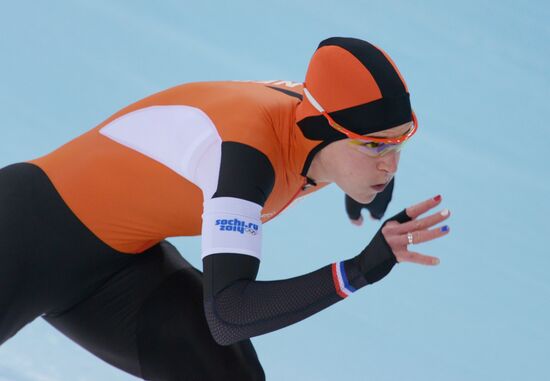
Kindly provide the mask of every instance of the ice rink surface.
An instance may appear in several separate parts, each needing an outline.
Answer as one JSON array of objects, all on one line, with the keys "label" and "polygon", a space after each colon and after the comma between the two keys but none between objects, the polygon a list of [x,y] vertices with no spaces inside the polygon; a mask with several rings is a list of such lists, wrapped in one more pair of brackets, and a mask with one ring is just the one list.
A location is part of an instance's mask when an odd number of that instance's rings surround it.
[{"label": "ice rink surface", "polygon": [[[384,48],[395,60],[408,83],[413,104],[420,121],[420,130],[403,152],[395,192],[387,217],[410,205],[441,192],[443,205],[451,210],[449,237],[416,247],[420,252],[441,257],[441,265],[429,268],[406,264],[398,265],[387,278],[299,324],[253,339],[269,380],[330,381],[334,380],[421,381],[550,380],[549,348],[550,338],[550,229],[546,218],[550,215],[549,122],[550,3],[541,1],[291,1],[263,2],[252,1],[216,2],[79,0],[3,2],[0,17],[0,166],[41,156],[93,127],[117,110],[152,93],[183,82],[228,79],[274,79],[303,80],[308,61],[320,40],[330,36],[351,36],[366,39]],[[265,226],[262,264],[259,279],[278,279],[310,272],[331,262],[357,255],[381,224],[369,220],[361,229],[349,224],[344,211],[342,192],[333,186],[308,197]],[[120,381],[136,379],[101,362],[38,319],[0,348],[0,381],[74,381],[101,380]],[[171,239],[190,262],[200,266],[199,241],[196,237]]]}]

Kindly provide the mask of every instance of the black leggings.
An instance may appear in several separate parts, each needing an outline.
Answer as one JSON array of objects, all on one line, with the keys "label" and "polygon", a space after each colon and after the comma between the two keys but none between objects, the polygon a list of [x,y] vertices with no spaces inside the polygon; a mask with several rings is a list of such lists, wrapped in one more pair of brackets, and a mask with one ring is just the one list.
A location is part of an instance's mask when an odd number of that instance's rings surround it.
[{"label": "black leggings", "polygon": [[63,333],[101,359],[135,376],[150,380],[265,380],[264,373],[250,340],[245,340],[229,346],[220,346],[212,338],[204,315],[202,289],[202,274],[183,259],[174,246],[166,242],[161,242],[142,254],[134,255],[123,254],[104,244],[80,222],[63,201],[43,171],[32,164],[20,163],[0,169],[0,345],[39,315]]}]

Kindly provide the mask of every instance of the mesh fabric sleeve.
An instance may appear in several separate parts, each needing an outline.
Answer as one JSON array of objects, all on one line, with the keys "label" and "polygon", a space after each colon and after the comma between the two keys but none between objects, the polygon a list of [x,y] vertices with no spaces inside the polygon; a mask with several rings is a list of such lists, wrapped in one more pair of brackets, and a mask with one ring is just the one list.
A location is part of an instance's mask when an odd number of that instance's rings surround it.
[{"label": "mesh fabric sleeve", "polygon": [[[255,276],[259,262],[255,267],[253,257],[235,254],[232,263],[227,261],[230,254],[220,254],[206,257],[203,262],[205,274],[205,296],[204,304],[207,320],[214,339],[220,344],[225,345],[282,328],[302,320],[320,311],[348,296],[334,283],[339,281],[334,266],[343,266],[347,278],[349,294],[368,283],[361,273],[358,262],[354,259],[326,266],[307,274],[283,280],[261,281],[245,278]],[[232,266],[239,269],[248,268],[255,269],[248,272],[241,272],[239,279],[233,280],[228,284],[219,285],[223,280],[221,273],[230,273]],[[225,263],[217,262],[220,256],[224,256]],[[216,273],[216,283],[211,275]]]},{"label": "mesh fabric sleeve", "polygon": [[[384,238],[380,229],[365,249],[358,255],[350,259],[328,265],[310,273],[289,279],[270,281],[255,281],[260,260],[251,256],[227,253],[207,256],[203,259],[204,277],[204,305],[207,320],[214,339],[220,344],[225,345],[282,328],[302,320],[345,298],[360,288],[380,280],[388,274],[397,262],[393,252]],[[387,221],[394,220],[402,223],[411,219],[403,211]]]},{"label": "mesh fabric sleeve", "polygon": [[394,186],[395,178],[393,178],[384,190],[377,194],[373,201],[367,204],[363,204],[356,201],[346,194],[345,197],[345,208],[349,218],[353,220],[358,220],[361,216],[361,212],[363,208],[367,209],[372,217],[372,218],[380,220],[384,215],[392,197]]}]

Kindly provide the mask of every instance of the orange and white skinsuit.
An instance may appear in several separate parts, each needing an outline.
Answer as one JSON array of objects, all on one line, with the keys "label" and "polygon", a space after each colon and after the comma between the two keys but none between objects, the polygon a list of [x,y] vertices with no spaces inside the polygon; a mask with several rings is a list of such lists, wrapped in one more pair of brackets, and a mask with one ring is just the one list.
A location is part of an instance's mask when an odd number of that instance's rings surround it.
[{"label": "orange and white skinsuit", "polygon": [[[265,376],[249,338],[296,323],[340,301],[362,287],[381,280],[397,262],[380,231],[360,254],[293,278],[270,281],[256,281],[261,255],[261,225],[277,215],[295,199],[322,187],[306,176],[313,157],[322,147],[346,136],[333,129],[303,96],[303,84],[281,81],[249,82],[229,81],[183,84],[147,97],[121,110],[96,127],[41,158],[0,169],[0,303],[9,303],[9,308],[0,310],[0,345],[38,315],[103,360],[139,377],[155,380],[263,380]],[[336,119],[338,113],[349,127],[362,135],[411,121],[409,96],[399,76],[384,55],[362,41],[336,38],[318,48],[322,63],[305,77],[309,89]],[[203,273],[189,265],[166,238],[201,234]],[[326,62],[336,63],[345,80],[336,79],[334,70],[325,75]],[[315,77],[331,79],[316,87]],[[402,223],[409,218],[403,214],[393,218]]]},{"label": "orange and white skinsuit", "polygon": [[295,109],[301,95],[301,84],[279,81],[261,83],[230,81],[183,84],[150,96],[123,109],[96,127],[49,154],[31,162],[44,170],[65,202],[84,224],[99,238],[113,248],[125,253],[140,253],[167,237],[197,235],[201,233],[203,201],[211,198],[216,189],[220,164],[222,142],[238,142],[252,147],[266,155],[274,169],[275,177],[273,189],[261,211],[261,222],[267,222],[283,209],[297,196],[302,196],[319,187],[302,190],[306,180],[302,174],[309,154],[320,142],[305,139],[296,125]]}]

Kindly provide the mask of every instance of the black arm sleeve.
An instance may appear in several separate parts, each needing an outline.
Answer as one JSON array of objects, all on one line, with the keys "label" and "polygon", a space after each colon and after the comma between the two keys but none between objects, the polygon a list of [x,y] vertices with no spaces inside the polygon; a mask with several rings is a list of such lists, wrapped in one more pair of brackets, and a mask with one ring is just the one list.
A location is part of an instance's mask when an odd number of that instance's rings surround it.
[{"label": "black arm sleeve", "polygon": [[[259,259],[245,254],[223,253],[206,255],[203,260],[204,304],[205,315],[214,339],[220,344],[228,345],[241,340],[279,329],[304,319],[339,301],[355,290],[381,279],[389,272],[396,262],[395,257],[379,231],[368,246],[357,256],[341,263],[328,265],[310,273],[289,279],[270,281],[255,281],[259,266]],[[222,156],[218,186],[213,198],[220,197],[235,197],[247,200],[263,206],[272,189],[274,181],[274,171],[267,157],[252,147],[237,142],[223,142],[222,147]],[[341,273],[345,273],[345,288],[341,283]]]},{"label": "black arm sleeve", "polygon": [[[241,340],[273,331],[302,320],[345,298],[337,290],[333,265],[328,265],[310,273],[289,279],[272,281],[254,281],[259,265],[259,260],[250,256],[239,254],[216,254],[205,257],[203,261],[204,275],[204,305],[206,317],[214,339],[220,344],[228,345]],[[343,262],[347,280],[352,289],[356,290],[381,279],[388,274],[397,262],[380,229],[370,243],[359,255]],[[403,222],[410,219],[402,212],[390,219]]]},{"label": "black arm sleeve", "polygon": [[372,202],[368,204],[363,204],[356,201],[346,194],[345,199],[345,205],[347,214],[350,219],[355,220],[359,219],[361,215],[361,211],[364,207],[368,210],[372,217],[379,220],[383,217],[392,198],[395,177],[393,178],[388,185],[382,192],[378,193]]},{"label": "black arm sleeve", "polygon": [[[308,274],[284,280],[268,281],[257,281],[250,279],[257,270],[251,270],[249,274],[241,273],[242,278],[233,280],[226,284],[219,272],[234,272],[230,269],[247,267],[253,268],[253,264],[257,259],[249,256],[236,254],[220,254],[206,257],[203,261],[205,278],[204,283],[205,297],[204,304],[206,316],[211,331],[214,338],[219,344],[228,345],[241,340],[276,330],[292,324],[316,313],[342,299],[335,290],[332,278],[331,267],[327,266]],[[216,274],[215,283],[212,274]],[[223,269],[218,268],[223,265]]]}]

